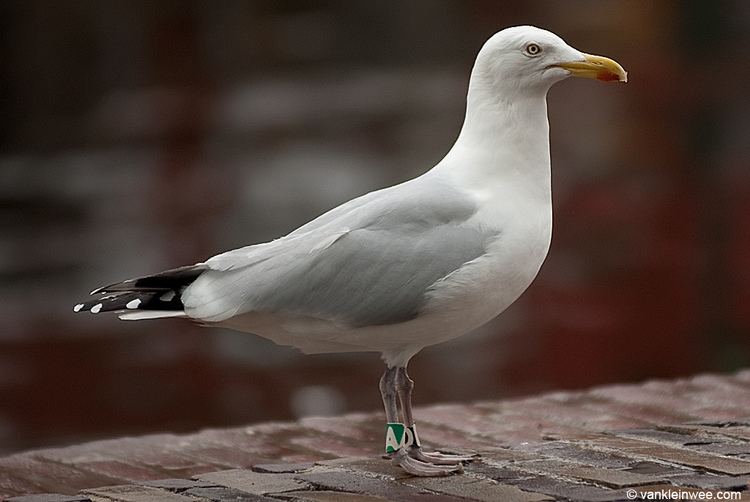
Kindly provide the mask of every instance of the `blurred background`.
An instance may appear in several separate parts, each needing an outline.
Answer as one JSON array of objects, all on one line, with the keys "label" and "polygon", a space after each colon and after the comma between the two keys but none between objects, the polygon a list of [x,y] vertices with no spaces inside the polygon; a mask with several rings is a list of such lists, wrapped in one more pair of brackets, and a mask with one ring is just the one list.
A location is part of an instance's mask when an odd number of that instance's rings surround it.
[{"label": "blurred background", "polygon": [[417,403],[503,398],[542,391],[734,369],[750,364],[750,106],[747,91],[750,78],[750,1],[637,1],[361,0],[167,1],[24,1],[0,2],[0,452],[153,431],[184,431],[311,415],[382,409],[377,384],[384,367],[375,354],[305,356],[250,335],[171,321],[124,323],[111,316],[74,315],[71,308],[96,286],[201,260],[217,252],[283,235],[322,212],[357,195],[419,175],[443,157],[461,126],[469,71],[481,43],[502,27],[530,23],[553,30],[580,50],[614,57],[630,72],[627,86],[576,80],[557,85],[549,95],[554,187],[555,231],[551,252],[536,282],[514,306],[494,322],[470,336],[422,351],[410,364]]}]

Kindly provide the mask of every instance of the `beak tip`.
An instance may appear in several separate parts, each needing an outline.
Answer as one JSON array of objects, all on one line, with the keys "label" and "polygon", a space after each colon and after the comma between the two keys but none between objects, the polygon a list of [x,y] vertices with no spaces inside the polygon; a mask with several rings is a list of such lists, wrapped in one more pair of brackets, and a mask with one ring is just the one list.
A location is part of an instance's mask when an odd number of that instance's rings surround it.
[{"label": "beak tip", "polygon": [[626,83],[628,82],[628,78],[626,73],[622,74],[611,74],[607,75],[600,79],[600,80],[611,81],[621,83]]},{"label": "beak tip", "polygon": [[616,77],[612,80],[616,80],[618,82],[627,83],[628,81],[628,76],[627,72],[623,70],[621,73],[617,73],[613,75]]},{"label": "beak tip", "polygon": [[568,71],[570,75],[580,77],[594,79],[606,82],[628,82],[627,72],[620,64],[613,60],[605,57],[588,54],[584,54],[583,62],[579,60],[561,63],[555,65]]}]

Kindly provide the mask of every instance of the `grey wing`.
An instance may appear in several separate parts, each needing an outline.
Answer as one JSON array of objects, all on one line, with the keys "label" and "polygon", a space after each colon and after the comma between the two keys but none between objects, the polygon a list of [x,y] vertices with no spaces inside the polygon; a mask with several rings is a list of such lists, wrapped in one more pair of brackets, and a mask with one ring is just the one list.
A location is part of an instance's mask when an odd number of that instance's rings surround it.
[{"label": "grey wing", "polygon": [[411,197],[383,197],[344,216],[340,222],[300,234],[294,234],[270,244],[262,253],[244,259],[247,266],[226,268],[226,257],[221,262],[224,270],[209,270],[200,277],[183,298],[188,313],[209,321],[218,321],[247,312],[268,312],[315,317],[353,326],[362,326],[398,323],[417,316],[426,299],[425,294],[431,285],[468,262],[484,254],[488,243],[494,235],[478,227],[467,225],[466,221],[475,211],[474,204],[453,191],[432,187],[428,195],[410,190]]},{"label": "grey wing", "polygon": [[[412,180],[402,184],[368,193],[339,205],[298,228],[283,238],[273,241],[244,247],[232,250],[213,257],[208,261],[212,268],[219,270],[232,270],[256,264],[280,253],[287,253],[291,243],[311,246],[311,241],[319,241],[329,235],[333,239],[354,228],[371,223],[373,215],[389,203],[394,197],[412,184],[416,180]],[[319,247],[324,245],[319,242],[312,242],[312,245]],[[370,207],[377,206],[374,212]]]},{"label": "grey wing", "polygon": [[431,285],[468,262],[485,253],[485,240],[474,230],[457,226],[445,226],[421,232],[418,236],[382,230],[359,229],[345,235],[326,251],[309,262],[307,267],[290,278],[289,287],[276,288],[260,298],[254,308],[262,310],[284,309],[299,314],[337,321],[353,326],[388,324],[405,321],[415,317],[423,305],[425,294]]}]

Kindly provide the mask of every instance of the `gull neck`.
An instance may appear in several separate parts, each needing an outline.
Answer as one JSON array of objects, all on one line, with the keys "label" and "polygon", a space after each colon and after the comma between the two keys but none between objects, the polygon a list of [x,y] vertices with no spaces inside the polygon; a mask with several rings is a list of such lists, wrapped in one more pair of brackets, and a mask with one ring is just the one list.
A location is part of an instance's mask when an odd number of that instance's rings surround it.
[{"label": "gull neck", "polygon": [[551,198],[551,183],[549,141],[549,128],[547,116],[546,89],[525,89],[499,86],[475,68],[470,79],[464,124],[455,143],[444,159],[433,169],[439,172],[450,172],[453,177],[458,177],[465,183],[484,190],[496,184],[515,186],[532,196],[547,200]]}]

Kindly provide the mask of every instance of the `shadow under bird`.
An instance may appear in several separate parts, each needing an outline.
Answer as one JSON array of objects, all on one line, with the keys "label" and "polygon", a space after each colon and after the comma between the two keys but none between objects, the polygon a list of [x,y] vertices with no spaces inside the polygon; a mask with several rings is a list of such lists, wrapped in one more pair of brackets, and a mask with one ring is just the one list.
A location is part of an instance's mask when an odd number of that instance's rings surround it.
[{"label": "shadow under bird", "polygon": [[379,351],[387,367],[379,383],[386,414],[386,454],[407,472],[419,476],[438,476],[460,471],[470,456],[423,451],[418,437],[411,406],[413,383],[406,371],[408,361],[424,347],[456,338],[486,323],[510,306],[532,282],[547,255],[551,239],[552,219],[550,158],[546,94],[553,84],[570,76],[626,82],[626,71],[613,60],[580,52],[549,31],[522,25],[497,32],[482,47],[471,72],[464,124],[452,149],[436,166],[414,179],[358,197],[335,208],[281,238],[219,254],[203,262],[102,287],[91,293],[101,298],[74,306],[74,311],[117,312],[121,319],[134,320],[176,317],[251,333],[309,353]]}]

